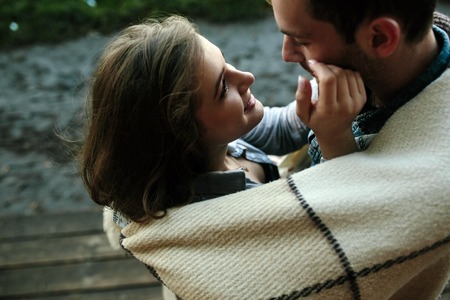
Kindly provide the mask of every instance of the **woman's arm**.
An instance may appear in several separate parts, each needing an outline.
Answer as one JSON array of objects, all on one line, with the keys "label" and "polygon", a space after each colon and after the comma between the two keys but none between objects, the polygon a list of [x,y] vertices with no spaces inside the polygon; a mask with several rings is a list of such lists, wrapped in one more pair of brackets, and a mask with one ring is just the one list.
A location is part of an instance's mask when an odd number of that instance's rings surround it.
[{"label": "woman's arm", "polygon": [[264,107],[264,116],[261,122],[251,131],[242,137],[242,139],[269,154],[276,155],[283,155],[297,150],[307,143],[307,137],[309,129],[306,125],[301,122],[296,113],[296,102],[294,101],[283,107]]}]

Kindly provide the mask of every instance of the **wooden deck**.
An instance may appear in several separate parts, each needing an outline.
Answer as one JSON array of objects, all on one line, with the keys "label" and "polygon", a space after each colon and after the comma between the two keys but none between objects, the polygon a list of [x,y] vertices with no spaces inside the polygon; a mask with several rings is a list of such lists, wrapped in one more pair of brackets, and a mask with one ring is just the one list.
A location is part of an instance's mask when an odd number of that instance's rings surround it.
[{"label": "wooden deck", "polygon": [[[152,276],[142,264],[121,250],[112,250],[102,230],[102,211],[89,211],[85,212],[48,215],[0,217],[0,299],[27,299],[52,300],[59,299],[108,300],[113,299],[132,300],[149,299],[162,300],[161,286]],[[440,300],[450,300],[450,286],[448,285]]]},{"label": "wooden deck", "polygon": [[20,216],[0,217],[0,299],[109,299],[131,299],[135,300],[144,299],[162,299],[160,285],[152,276],[145,266],[126,253],[122,250],[114,250],[110,247],[102,230],[102,211],[89,211],[87,212],[58,214],[52,215]]}]

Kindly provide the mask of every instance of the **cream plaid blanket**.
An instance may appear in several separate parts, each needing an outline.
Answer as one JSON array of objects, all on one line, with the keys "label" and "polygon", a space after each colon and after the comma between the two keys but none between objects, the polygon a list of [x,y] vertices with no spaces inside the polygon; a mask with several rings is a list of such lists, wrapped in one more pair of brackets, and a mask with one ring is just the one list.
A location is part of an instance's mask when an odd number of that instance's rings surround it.
[{"label": "cream plaid blanket", "polygon": [[171,210],[165,218],[141,224],[132,223],[122,230],[122,246],[138,259],[153,269],[155,275],[171,290],[183,299],[430,299],[438,297],[449,277],[450,261],[450,73],[448,71],[424,91],[394,114],[374,140],[368,150],[335,159],[280,180],[253,189]]}]

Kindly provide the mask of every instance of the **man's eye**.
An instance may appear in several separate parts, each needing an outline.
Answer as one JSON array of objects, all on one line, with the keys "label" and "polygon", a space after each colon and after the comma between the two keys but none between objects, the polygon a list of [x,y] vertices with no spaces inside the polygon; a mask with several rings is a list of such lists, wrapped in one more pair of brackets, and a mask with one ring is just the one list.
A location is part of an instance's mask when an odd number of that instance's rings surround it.
[{"label": "man's eye", "polygon": [[307,44],[296,38],[293,38],[294,44],[297,46],[306,46]]}]

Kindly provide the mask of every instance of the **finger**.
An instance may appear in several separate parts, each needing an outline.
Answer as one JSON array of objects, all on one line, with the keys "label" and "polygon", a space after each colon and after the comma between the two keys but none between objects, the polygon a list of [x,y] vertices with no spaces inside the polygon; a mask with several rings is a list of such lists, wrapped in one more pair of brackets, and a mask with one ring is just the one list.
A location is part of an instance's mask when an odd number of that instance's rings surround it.
[{"label": "finger", "polygon": [[350,104],[359,97],[359,93],[355,73],[354,71],[348,69],[344,69],[334,66],[330,66],[330,70],[334,73],[337,79],[338,85],[337,87],[338,91],[338,96],[337,101],[340,102]]},{"label": "finger", "polygon": [[296,111],[297,115],[304,123],[309,124],[311,112],[313,105],[311,101],[312,91],[309,81],[305,78],[299,75],[298,80],[298,85],[296,93],[296,106],[297,104]]},{"label": "finger", "polygon": [[308,60],[310,70],[313,72],[313,76],[315,77],[319,87],[319,100],[317,106],[327,108],[335,105],[336,101],[337,84],[335,74],[330,70],[330,65],[326,65],[318,62],[314,60]]},{"label": "finger", "polygon": [[356,72],[356,78],[358,90],[363,99],[364,102],[368,101],[367,100],[366,90],[361,74],[358,72]]},{"label": "finger", "polygon": [[366,94],[364,85],[361,77],[359,73],[360,72],[357,72],[349,71],[348,76],[348,84],[349,88],[350,96],[352,100],[353,106],[358,112],[361,110],[364,105],[366,101]]},{"label": "finger", "polygon": [[311,101],[316,104],[319,99],[319,87],[316,79],[315,78],[310,81],[312,92]]},{"label": "finger", "polygon": [[361,98],[361,94],[359,90],[357,79],[357,75],[356,73],[352,71],[348,71],[347,75],[347,79],[349,94],[352,99],[357,100]]},{"label": "finger", "polygon": [[330,66],[330,70],[336,74],[338,84],[337,89],[338,90],[337,94],[338,96],[336,100],[338,102],[342,109],[346,109],[350,112],[360,112],[366,100],[365,92],[365,88],[361,77],[359,73],[354,71],[333,66]]}]

